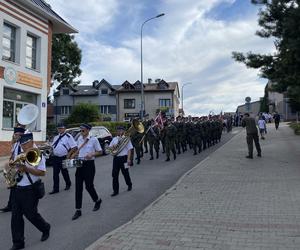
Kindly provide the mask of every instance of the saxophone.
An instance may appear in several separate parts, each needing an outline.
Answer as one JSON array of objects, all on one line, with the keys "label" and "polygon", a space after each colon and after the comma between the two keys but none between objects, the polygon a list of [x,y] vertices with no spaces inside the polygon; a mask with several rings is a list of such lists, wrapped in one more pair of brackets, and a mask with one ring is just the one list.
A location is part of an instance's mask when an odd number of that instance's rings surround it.
[{"label": "saxophone", "polygon": [[142,133],[144,132],[144,128],[143,124],[136,119],[134,119],[130,128],[126,131],[125,132],[121,139],[117,142],[119,143],[117,144],[112,147],[107,149],[108,153],[109,153],[114,156],[115,156],[126,146],[130,139],[130,137],[136,130],[138,133]]},{"label": "saxophone", "polygon": [[14,161],[9,162],[7,167],[2,170],[5,181],[8,187],[12,187],[16,185],[17,183],[17,176],[19,173],[18,166],[27,163],[33,166],[37,166],[40,163],[41,159],[41,151],[37,148],[32,148],[23,153],[19,154]]}]

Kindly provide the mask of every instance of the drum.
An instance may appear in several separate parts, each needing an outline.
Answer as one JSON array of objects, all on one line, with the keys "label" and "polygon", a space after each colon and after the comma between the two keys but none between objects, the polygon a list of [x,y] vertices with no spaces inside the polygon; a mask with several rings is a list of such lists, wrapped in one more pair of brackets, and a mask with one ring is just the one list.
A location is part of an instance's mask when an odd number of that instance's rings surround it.
[{"label": "drum", "polygon": [[83,161],[84,160],[78,159],[66,159],[62,161],[62,168],[66,169],[67,168],[75,168],[82,167]]}]

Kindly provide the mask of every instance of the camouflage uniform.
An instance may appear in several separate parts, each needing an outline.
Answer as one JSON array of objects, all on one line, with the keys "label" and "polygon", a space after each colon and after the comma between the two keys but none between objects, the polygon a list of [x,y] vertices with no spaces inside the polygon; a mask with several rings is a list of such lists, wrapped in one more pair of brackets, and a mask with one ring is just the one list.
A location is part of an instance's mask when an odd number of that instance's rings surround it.
[{"label": "camouflage uniform", "polygon": [[165,140],[166,154],[167,158],[166,161],[169,161],[170,159],[170,154],[172,150],[172,152],[174,157],[174,161],[176,158],[175,141],[175,139],[177,131],[176,127],[172,124],[170,123],[164,128],[165,130]]},{"label": "camouflage uniform", "polygon": [[140,164],[140,159],[142,156],[142,149],[141,144],[140,142],[143,136],[143,134],[142,133],[138,133],[136,130],[132,135],[131,137],[131,141],[136,153],[137,164]]},{"label": "camouflage uniform", "polygon": [[150,156],[151,156],[150,160],[153,160],[153,146],[156,152],[156,158],[159,158],[159,130],[157,126],[155,126],[151,128],[150,129],[147,135],[148,137],[149,146]]}]

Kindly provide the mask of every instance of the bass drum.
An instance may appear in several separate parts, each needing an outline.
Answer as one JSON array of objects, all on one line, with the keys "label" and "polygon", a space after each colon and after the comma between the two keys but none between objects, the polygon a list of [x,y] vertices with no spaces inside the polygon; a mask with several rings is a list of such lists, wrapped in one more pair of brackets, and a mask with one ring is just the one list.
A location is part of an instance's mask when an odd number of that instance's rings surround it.
[{"label": "bass drum", "polygon": [[75,168],[82,167],[83,160],[79,159],[66,159],[62,161],[62,168],[67,169],[71,168]]}]

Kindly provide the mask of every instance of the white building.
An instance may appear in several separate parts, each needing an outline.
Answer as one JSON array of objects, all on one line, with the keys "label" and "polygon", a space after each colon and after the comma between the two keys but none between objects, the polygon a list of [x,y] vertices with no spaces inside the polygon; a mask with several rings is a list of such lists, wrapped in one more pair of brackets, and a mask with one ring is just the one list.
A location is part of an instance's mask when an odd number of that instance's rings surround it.
[{"label": "white building", "polygon": [[35,130],[33,131],[35,141],[44,141],[46,137],[46,124],[47,96],[49,91],[51,79],[51,48],[52,34],[63,33],[73,33],[77,31],[52,10],[48,4],[41,0],[0,0],[0,39],[1,43],[0,48],[0,144],[0,156],[7,154],[9,147],[13,129],[16,123],[18,112],[24,105],[32,103],[38,106],[40,111]]}]

